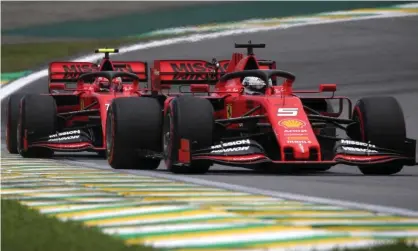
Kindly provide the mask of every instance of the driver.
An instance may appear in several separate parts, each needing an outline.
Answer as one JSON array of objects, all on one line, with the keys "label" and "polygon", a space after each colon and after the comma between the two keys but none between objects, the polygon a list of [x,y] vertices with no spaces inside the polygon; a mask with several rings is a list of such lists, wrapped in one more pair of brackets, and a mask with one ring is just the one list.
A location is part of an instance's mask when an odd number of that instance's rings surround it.
[{"label": "driver", "polygon": [[98,77],[97,80],[96,79],[100,91],[110,91],[111,87],[112,86],[113,86],[115,91],[121,91],[122,85],[122,81],[121,77],[114,78],[110,84],[110,82],[107,78],[103,77]]},{"label": "driver", "polygon": [[[263,95],[267,86],[265,82],[260,78],[251,76],[244,78],[242,83],[244,87],[244,93],[248,95]],[[270,78],[269,81],[268,86],[271,87],[272,85],[272,81]]]}]

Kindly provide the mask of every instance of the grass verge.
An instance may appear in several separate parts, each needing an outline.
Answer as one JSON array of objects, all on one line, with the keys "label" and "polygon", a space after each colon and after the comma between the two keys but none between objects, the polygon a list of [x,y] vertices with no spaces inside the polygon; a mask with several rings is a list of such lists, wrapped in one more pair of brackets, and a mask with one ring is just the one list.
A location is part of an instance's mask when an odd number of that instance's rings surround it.
[{"label": "grass verge", "polygon": [[82,53],[93,53],[95,48],[104,47],[117,47],[124,44],[133,43],[140,40],[132,38],[123,38],[125,39],[111,40],[99,40],[77,41],[67,42],[59,41],[55,42],[32,43],[10,44],[2,44],[1,57],[1,72],[13,72],[27,70],[49,62],[58,58],[64,58],[76,55]]},{"label": "grass verge", "polygon": [[150,251],[155,249],[147,247],[137,246],[128,246],[121,240],[103,233],[96,228],[89,228],[77,222],[64,222],[60,221],[56,218],[44,216],[37,211],[29,208],[20,204],[17,201],[1,199],[1,251],[13,251],[17,250],[34,251],[102,251],[106,250],[119,251]]},{"label": "grass verge", "polygon": [[[60,221],[56,218],[44,216],[37,211],[24,206],[13,200],[2,200],[1,201],[1,250],[6,251],[22,250],[29,251],[102,251],[106,250],[117,251],[146,251],[157,250],[149,247],[137,246],[128,246],[120,239],[102,233],[99,229],[87,227],[78,222],[71,221],[67,222]],[[409,245],[402,241],[397,243],[368,248],[350,249],[338,249],[338,251],[414,251],[418,251],[417,245]]]},{"label": "grass verge", "polygon": [[9,44],[1,44],[1,72],[4,73],[22,71],[32,69],[43,64],[46,64],[54,60],[72,57],[75,55],[94,53],[94,49],[107,47],[110,48],[117,48],[124,45],[140,42],[145,42],[151,40],[156,40],[171,37],[171,38],[175,37],[188,35],[189,33],[177,35],[164,35],[149,37],[130,37],[111,40],[93,40],[71,41],[72,42],[62,41],[29,43]]}]

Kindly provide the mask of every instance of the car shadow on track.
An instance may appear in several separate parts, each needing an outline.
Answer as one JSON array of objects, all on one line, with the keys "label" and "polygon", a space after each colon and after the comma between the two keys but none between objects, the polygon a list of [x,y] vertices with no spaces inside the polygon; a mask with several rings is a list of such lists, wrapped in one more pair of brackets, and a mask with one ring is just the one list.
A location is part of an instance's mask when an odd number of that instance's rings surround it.
[{"label": "car shadow on track", "polygon": [[[274,175],[279,176],[343,176],[347,177],[354,176],[374,176],[372,175],[364,175],[359,172],[342,172],[338,166],[326,171],[319,171],[306,169],[302,169],[290,171],[272,170],[257,170],[245,168],[241,168],[225,166],[217,166],[212,168],[204,175],[221,176],[227,175],[264,176],[270,176]],[[59,160],[84,161],[91,161],[95,162],[97,161],[104,162],[105,165],[106,160],[101,156],[94,153],[61,153],[58,155],[54,156],[54,159]],[[390,176],[405,177],[418,177],[418,174],[405,174],[401,173]],[[155,172],[164,173],[170,173],[163,164],[159,169],[155,170]],[[357,167],[352,166],[353,170],[357,170]],[[123,169],[126,170],[138,170],[136,169]],[[193,175],[189,174],[191,176],[197,176]]]}]

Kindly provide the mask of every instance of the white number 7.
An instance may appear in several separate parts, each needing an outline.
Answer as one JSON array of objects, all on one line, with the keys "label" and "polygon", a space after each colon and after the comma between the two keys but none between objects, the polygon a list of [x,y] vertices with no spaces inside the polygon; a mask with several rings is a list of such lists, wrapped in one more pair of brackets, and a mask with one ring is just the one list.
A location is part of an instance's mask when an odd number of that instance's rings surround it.
[{"label": "white number 7", "polygon": [[106,108],[107,111],[108,109],[110,105],[111,104],[105,104]]},{"label": "white number 7", "polygon": [[297,116],[298,112],[298,108],[278,108],[277,116]]}]

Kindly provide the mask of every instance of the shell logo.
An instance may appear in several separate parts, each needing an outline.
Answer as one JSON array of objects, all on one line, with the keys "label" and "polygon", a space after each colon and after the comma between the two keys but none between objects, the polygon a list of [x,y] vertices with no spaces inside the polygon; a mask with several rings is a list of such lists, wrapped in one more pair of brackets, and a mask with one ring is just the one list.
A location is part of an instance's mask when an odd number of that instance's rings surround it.
[{"label": "shell logo", "polygon": [[301,128],[305,126],[306,126],[306,124],[305,122],[298,119],[285,119],[281,120],[277,123],[281,126],[290,129],[297,128]]}]

